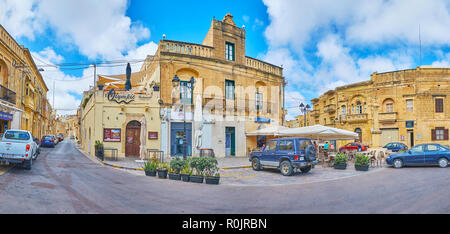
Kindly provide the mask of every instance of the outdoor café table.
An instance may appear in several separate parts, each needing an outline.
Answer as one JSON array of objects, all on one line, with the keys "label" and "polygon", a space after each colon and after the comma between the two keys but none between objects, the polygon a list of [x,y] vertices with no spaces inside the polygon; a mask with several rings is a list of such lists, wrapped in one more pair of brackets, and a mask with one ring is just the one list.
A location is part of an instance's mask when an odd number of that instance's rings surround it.
[{"label": "outdoor caf\u00e9 table", "polygon": [[[147,149],[147,159],[153,158],[149,156],[152,155],[156,155],[157,154],[158,159],[160,162],[164,162],[164,151],[163,151],[156,149]],[[155,157],[157,156],[153,156]]]},{"label": "outdoor caf\u00e9 table", "polygon": [[118,159],[118,149],[116,148],[108,147],[104,147],[104,151],[109,150],[111,151],[111,156],[113,157],[107,157],[110,159],[114,161],[117,161]]}]

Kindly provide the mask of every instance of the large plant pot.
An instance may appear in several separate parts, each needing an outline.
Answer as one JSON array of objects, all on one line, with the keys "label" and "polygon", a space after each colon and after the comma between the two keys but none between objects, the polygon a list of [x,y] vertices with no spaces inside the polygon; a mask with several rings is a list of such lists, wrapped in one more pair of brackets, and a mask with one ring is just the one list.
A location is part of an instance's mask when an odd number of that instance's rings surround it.
[{"label": "large plant pot", "polygon": [[355,164],[355,169],[358,171],[368,171],[369,167],[369,165],[364,166],[356,165]]},{"label": "large plant pot", "polygon": [[333,165],[334,169],[345,170],[347,166],[347,164],[346,163],[343,163],[339,164],[335,164]]},{"label": "large plant pot", "polygon": [[200,176],[192,176],[191,174],[190,178],[190,182],[199,183],[203,183],[203,181],[204,177]]},{"label": "large plant pot", "polygon": [[205,177],[205,183],[208,184],[215,184],[215,185],[219,184],[220,178],[221,177]]},{"label": "large plant pot", "polygon": [[145,175],[148,176],[154,176],[155,178],[156,174],[156,170],[152,171],[145,171]]},{"label": "large plant pot", "polygon": [[184,182],[189,182],[190,180],[190,175],[188,174],[180,174],[181,180]]},{"label": "large plant pot", "polygon": [[95,156],[103,161],[104,161],[104,147],[102,146],[95,146]]},{"label": "large plant pot", "polygon": [[181,175],[179,174],[172,173],[168,173],[169,179],[172,180],[181,180]]},{"label": "large plant pot", "polygon": [[158,176],[158,178],[165,179],[167,178],[168,171],[166,170],[157,170]]}]

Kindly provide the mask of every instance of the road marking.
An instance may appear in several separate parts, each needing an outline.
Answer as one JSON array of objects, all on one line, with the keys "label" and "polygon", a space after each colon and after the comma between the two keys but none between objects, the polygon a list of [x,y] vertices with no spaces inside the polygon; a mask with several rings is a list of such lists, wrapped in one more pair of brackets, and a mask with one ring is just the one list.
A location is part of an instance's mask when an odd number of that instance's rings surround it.
[{"label": "road marking", "polygon": [[0,176],[7,172],[8,170],[14,167],[15,166],[11,164],[9,165],[1,165],[0,168]]}]

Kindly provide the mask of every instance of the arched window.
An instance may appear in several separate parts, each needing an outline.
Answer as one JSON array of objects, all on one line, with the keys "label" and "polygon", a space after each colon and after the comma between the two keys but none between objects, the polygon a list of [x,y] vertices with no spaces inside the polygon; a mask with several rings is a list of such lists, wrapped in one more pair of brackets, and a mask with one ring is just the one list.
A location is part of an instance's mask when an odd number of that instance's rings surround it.
[{"label": "arched window", "polygon": [[362,114],[362,107],[361,102],[358,101],[356,104],[356,114]]},{"label": "arched window", "polygon": [[385,100],[384,99],[383,104],[384,112],[391,113],[389,112],[394,112],[394,101],[390,98],[389,98]]}]

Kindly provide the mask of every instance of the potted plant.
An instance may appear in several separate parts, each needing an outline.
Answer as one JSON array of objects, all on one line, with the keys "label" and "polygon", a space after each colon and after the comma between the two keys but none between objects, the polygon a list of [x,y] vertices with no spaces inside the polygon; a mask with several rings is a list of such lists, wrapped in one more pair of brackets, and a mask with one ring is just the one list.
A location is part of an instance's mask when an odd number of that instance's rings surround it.
[{"label": "potted plant", "polygon": [[104,161],[104,147],[102,142],[98,140],[96,140],[95,143],[95,156],[103,161]]},{"label": "potted plant", "polygon": [[206,163],[204,171],[205,171],[205,183],[208,184],[219,184],[220,177],[220,173],[218,173],[219,169],[217,160],[215,158],[207,157],[206,157]]},{"label": "potted plant", "polygon": [[346,169],[348,157],[345,153],[337,153],[334,159],[334,163],[333,167],[336,169]]},{"label": "potted plant", "polygon": [[188,182],[190,181],[190,177],[192,173],[192,171],[188,163],[185,163],[183,167],[180,172],[180,176],[182,181],[184,182]]},{"label": "potted plant", "polygon": [[147,161],[144,165],[144,169],[146,176],[156,176],[156,171],[159,162],[154,158],[153,157],[151,161]]},{"label": "potted plant", "polygon": [[192,182],[199,183],[203,183],[204,176],[203,175],[203,171],[205,168],[205,162],[206,162],[203,157],[192,157],[189,163],[193,171],[192,175],[190,177],[190,181]]},{"label": "potted plant", "polygon": [[355,169],[359,171],[368,171],[369,167],[369,162],[370,160],[368,156],[363,154],[356,154],[355,165]]},{"label": "potted plant", "polygon": [[168,175],[169,175],[169,179],[174,180],[180,180],[181,178],[180,172],[184,166],[185,162],[178,157],[174,157],[170,162],[170,167]]},{"label": "potted plant", "polygon": [[168,171],[169,167],[169,164],[166,162],[162,162],[158,164],[157,170],[158,178],[164,179],[167,178]]}]

